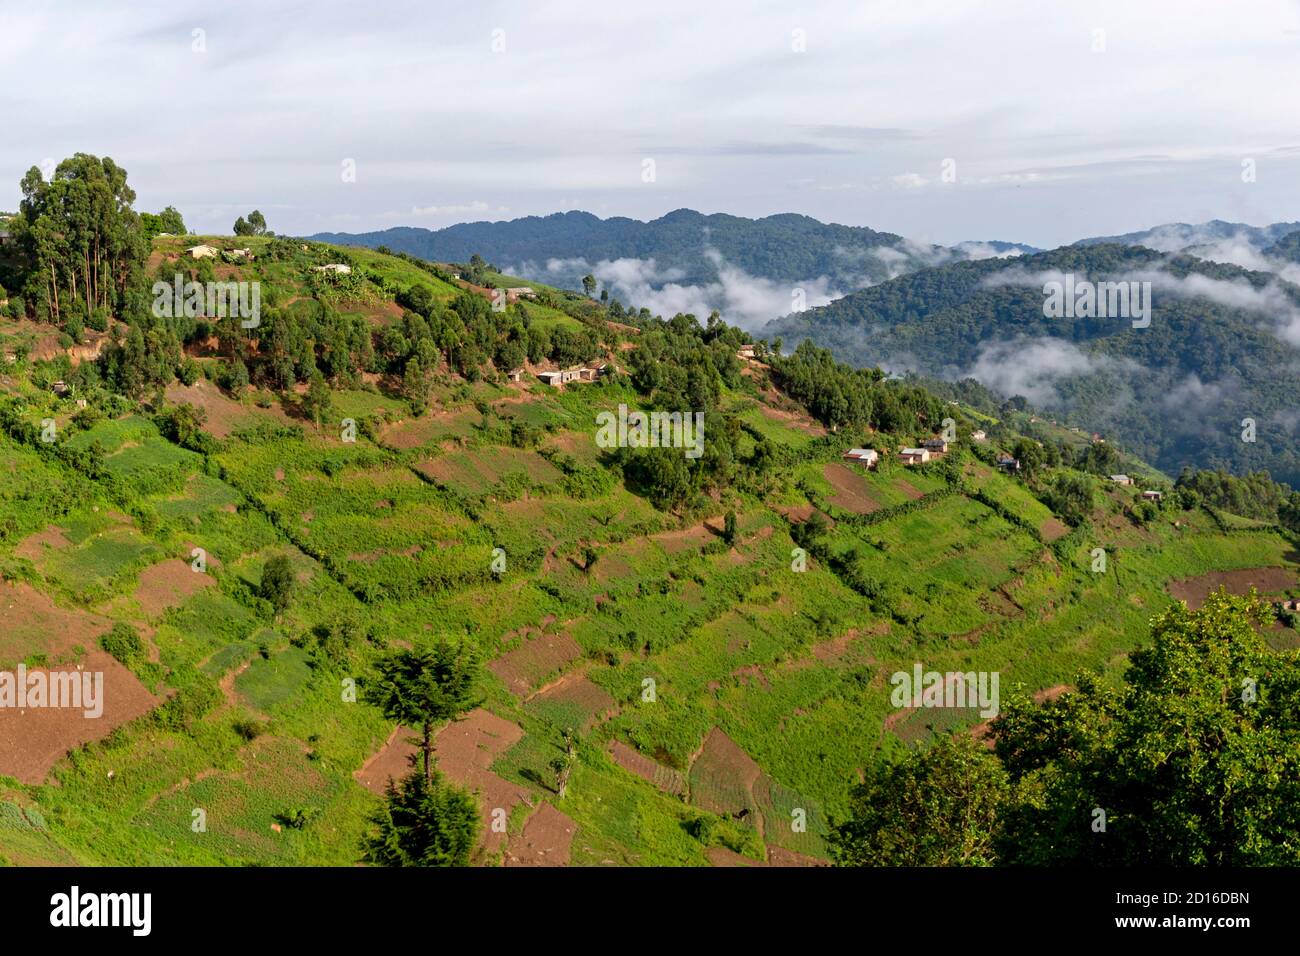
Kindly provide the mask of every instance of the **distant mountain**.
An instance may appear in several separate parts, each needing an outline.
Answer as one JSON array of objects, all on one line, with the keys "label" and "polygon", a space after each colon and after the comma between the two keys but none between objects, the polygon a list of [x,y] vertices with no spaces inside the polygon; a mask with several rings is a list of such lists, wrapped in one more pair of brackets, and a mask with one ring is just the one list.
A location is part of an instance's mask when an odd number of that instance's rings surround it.
[{"label": "distant mountain", "polygon": [[361,234],[323,233],[311,238],[332,243],[389,248],[433,261],[464,262],[476,253],[506,272],[568,288],[581,289],[581,277],[590,273],[622,303],[669,316],[681,310],[704,314],[717,307],[728,321],[751,328],[803,304],[815,306],[861,288],[925,267],[955,260],[1033,250],[1010,242],[970,243],[954,250],[867,228],[824,223],[803,215],[783,214],[757,219],[680,209],[648,222],[622,217],[603,218],[581,211],[495,222],[464,223],[437,230],[403,227]]},{"label": "distant mountain", "polygon": [[829,224],[798,214],[782,214],[756,219],[720,214],[708,215],[682,208],[649,222],[622,217],[602,218],[578,211],[495,222],[462,223],[437,230],[403,227],[362,234],[319,234],[316,239],[371,247],[383,245],[431,260],[463,262],[475,253],[498,265],[513,268],[528,263],[544,269],[551,260],[581,259],[591,264],[625,258],[654,259],[662,273],[675,273],[677,281],[694,285],[716,280],[716,269],[704,254],[713,249],[728,263],[759,277],[791,282],[824,275],[849,284],[863,277],[879,280],[888,277],[888,268],[873,251],[903,247],[903,237],[866,228]]},{"label": "distant mountain", "polygon": [[1140,245],[1163,252],[1176,252],[1191,251],[1198,247],[1212,247],[1228,241],[1245,242],[1258,249],[1267,248],[1284,237],[1300,230],[1300,222],[1277,223],[1261,227],[1252,226],[1244,223],[1213,220],[1201,224],[1173,223],[1160,225],[1145,230],[1118,235],[1086,238],[1078,241],[1073,245],[1082,246],[1109,244]]},{"label": "distant mountain", "polygon": [[[1300,289],[1272,274],[1133,246],[1084,244],[1019,258],[957,263],[918,271],[767,325],[761,334],[781,338],[787,351],[805,337],[833,350],[844,361],[954,380],[971,377],[1006,397],[1018,394],[1070,421],[1118,438],[1135,453],[1172,474],[1184,467],[1222,467],[1239,472],[1267,467],[1279,479],[1300,487],[1300,441]],[[1047,318],[1043,283],[1062,280],[1068,272],[1078,280],[1151,281],[1150,326],[1136,329],[1126,318]],[[1255,441],[1242,441],[1244,418],[1254,421]]]}]

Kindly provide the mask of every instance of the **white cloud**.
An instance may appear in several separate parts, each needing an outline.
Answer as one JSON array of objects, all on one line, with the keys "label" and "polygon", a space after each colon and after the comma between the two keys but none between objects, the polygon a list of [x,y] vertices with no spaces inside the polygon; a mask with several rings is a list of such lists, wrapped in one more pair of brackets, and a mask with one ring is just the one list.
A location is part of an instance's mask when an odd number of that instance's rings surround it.
[{"label": "white cloud", "polygon": [[[429,217],[450,218],[479,217],[489,213],[504,214],[509,212],[509,208],[501,205],[495,206],[479,200],[475,200],[467,203],[456,203],[445,205],[433,205],[421,207],[415,206],[411,207],[408,217],[421,218]],[[395,218],[408,218],[399,213],[394,213],[389,216]]]},{"label": "white cloud", "polygon": [[923,187],[928,184],[929,180],[919,174],[912,172],[891,176],[890,181],[895,185],[905,189],[918,189]]},{"label": "white cloud", "polygon": [[1022,337],[1012,340],[984,342],[981,346],[975,362],[960,376],[973,378],[1005,396],[1022,395],[1033,404],[1049,408],[1060,400],[1055,383],[1064,378],[1079,376],[1116,367],[1112,360],[1090,356],[1068,341],[1051,337],[1032,339]]},{"label": "white cloud", "polygon": [[[1300,14],[1288,0],[1257,0],[1246,17],[1232,5],[1119,0],[1067,5],[1044,18],[1040,0],[926,3],[714,4],[668,0],[653,5],[499,2],[486,7],[394,0],[365,9],[337,0],[258,7],[184,0],[144,0],[124,6],[69,0],[57,5],[7,5],[0,43],[6,77],[40,77],[39,84],[0,83],[0,210],[17,206],[17,182],[29,165],[84,149],[111,156],[128,169],[144,210],[175,204],[196,229],[229,229],[232,217],[208,211],[237,200],[242,208],[284,206],[271,227],[289,233],[391,226],[387,211],[432,208],[449,218],[484,216],[465,196],[523,215],[572,206],[647,219],[681,206],[753,216],[788,211],[952,242],[976,234],[1046,245],[1188,218],[1300,219],[1292,97],[1300,81],[1294,33]],[[142,123],[166,90],[186,90],[183,119]],[[956,158],[961,174],[953,189],[917,188],[937,182],[944,157]],[[1243,188],[1234,175],[1243,156],[1258,161],[1259,180]],[[1107,28],[1107,53],[1090,52],[1092,29]],[[344,158],[357,161],[356,183],[339,178]],[[641,180],[644,158],[656,158],[656,181]],[[794,28],[806,31],[807,52],[791,49]],[[206,30],[205,52],[193,51],[193,29]]]}]

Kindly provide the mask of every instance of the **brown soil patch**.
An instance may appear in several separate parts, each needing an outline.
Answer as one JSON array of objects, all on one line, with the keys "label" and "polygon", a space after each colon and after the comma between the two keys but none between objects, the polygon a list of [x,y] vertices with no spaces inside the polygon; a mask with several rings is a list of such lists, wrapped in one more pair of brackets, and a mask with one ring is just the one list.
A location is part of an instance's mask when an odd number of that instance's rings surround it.
[{"label": "brown soil patch", "polygon": [[1185,601],[1190,609],[1195,610],[1201,607],[1208,596],[1223,586],[1229,594],[1241,596],[1248,594],[1252,586],[1262,594],[1284,591],[1295,586],[1297,580],[1295,572],[1275,567],[1212,572],[1182,580],[1169,582],[1167,586],[1169,592],[1174,598]]},{"label": "brown soil patch", "polygon": [[765,867],[765,863],[740,854],[723,847],[714,846],[706,849],[704,854],[712,866],[728,868],[733,867]]},{"label": "brown soil patch", "polygon": [[777,846],[768,846],[768,865],[778,867],[818,867],[829,866],[828,861],[823,860]]},{"label": "brown soil patch", "polygon": [[511,839],[504,855],[503,865],[508,866],[565,866],[569,863],[571,846],[577,827],[576,823],[549,803],[543,803],[537,811],[528,818],[521,835]]},{"label": "brown soil patch", "polygon": [[811,503],[803,505],[786,507],[777,507],[776,510],[792,523],[802,523],[808,520],[817,510]]},{"label": "brown soil patch", "polygon": [[840,660],[848,651],[855,640],[859,637],[861,632],[856,629],[850,629],[840,636],[825,642],[819,643],[812,648],[812,653],[815,658],[824,664],[833,664]]},{"label": "brown soil patch", "polygon": [[95,649],[88,652],[79,666],[71,664],[48,669],[43,673],[102,673],[102,714],[96,718],[86,717],[84,708],[0,708],[0,775],[12,776],[25,784],[37,785],[43,782],[64,754],[87,743],[104,738],[116,727],[148,712],[162,701],[148,692],[132,673],[105,652]]},{"label": "brown soil patch", "polygon": [[909,482],[903,479],[898,479],[894,482],[896,487],[910,498],[914,500],[924,497],[924,493]]},{"label": "brown soil patch", "polygon": [[256,412],[274,415],[268,410],[250,408],[226,396],[213,383],[200,378],[192,386],[187,386],[175,381],[165,389],[165,398],[172,403],[187,403],[202,409],[206,414],[204,430],[222,440],[230,435],[239,421]]},{"label": "brown soil patch", "polygon": [[830,498],[831,503],[857,514],[868,514],[879,509],[881,505],[872,497],[862,476],[844,465],[837,463],[828,463],[823,468],[823,475],[838,492]]},{"label": "brown soil patch", "polygon": [[742,683],[760,686],[764,689],[770,689],[770,682],[759,665],[753,664],[740,667],[731,672],[731,676],[739,678]]},{"label": "brown soil patch", "polygon": [[396,727],[383,746],[373,755],[352,775],[362,786],[374,793],[382,795],[390,779],[397,781],[406,776],[412,769],[411,758],[419,756],[419,748],[411,741],[417,732],[405,727]]},{"label": "brown soil patch", "polygon": [[582,650],[569,635],[561,634],[539,634],[528,639],[519,647],[506,653],[488,664],[488,669],[502,680],[513,694],[522,697],[546,678],[582,656]]},{"label": "brown soil patch", "polygon": [[53,525],[49,525],[43,530],[32,535],[25,539],[17,545],[14,552],[16,556],[36,562],[42,558],[47,550],[61,551],[73,547],[72,542],[66,538],[64,530]]},{"label": "brown soil patch", "polygon": [[0,641],[0,662],[16,663],[35,653],[44,653],[54,660],[78,646],[89,648],[96,647],[98,637],[109,631],[113,623],[110,619],[81,610],[68,610],[55,605],[49,597],[24,582],[7,582],[0,580]]},{"label": "brown soil patch", "polygon": [[[922,709],[923,697],[921,693],[929,688],[913,688],[912,695],[912,706],[899,708],[886,717],[883,726],[886,731],[892,730],[900,723]],[[947,699],[951,687],[953,695],[956,693],[955,688],[960,678],[960,672],[945,672],[942,692],[943,698]],[[940,693],[934,690],[929,693]]]},{"label": "brown soil patch", "polygon": [[1059,684],[1051,687],[1038,690],[1033,695],[1033,700],[1037,703],[1041,703],[1054,700],[1064,694],[1073,690],[1072,685],[1064,684]]},{"label": "brown soil patch", "polygon": [[601,687],[580,674],[568,674],[539,691],[532,699],[571,708],[577,709],[583,716],[580,728],[584,733],[596,724],[610,718],[617,710],[616,701]]},{"label": "brown soil patch", "polygon": [[680,771],[662,764],[644,755],[621,741],[612,740],[609,749],[610,755],[619,766],[652,784],[662,791],[672,795],[683,795],[686,790],[685,780]]},{"label": "brown soil patch", "polygon": [[210,575],[194,571],[189,563],[180,559],[172,559],[149,567],[140,573],[134,596],[147,619],[162,615],[168,608],[178,606],[197,592],[216,584]]},{"label": "brown soil patch", "polygon": [[1069,533],[1070,528],[1057,518],[1049,518],[1044,520],[1039,527],[1039,531],[1045,541],[1050,543],[1059,539]]},{"label": "brown soil patch", "polygon": [[492,831],[494,809],[503,809],[507,817],[516,804],[529,798],[529,790],[502,778],[489,769],[496,758],[522,739],[523,731],[517,725],[479,708],[440,730],[435,739],[435,754],[438,768],[453,782],[478,791],[483,815],[482,843],[487,852],[495,852],[505,842],[506,834]]},{"label": "brown soil patch", "polygon": [[715,532],[706,521],[684,529],[658,533],[649,537],[656,542],[669,554],[675,554],[690,550],[696,550],[715,539]]},{"label": "brown soil patch", "polygon": [[765,404],[760,407],[762,415],[770,420],[792,428],[814,437],[822,437],[828,434],[827,430],[806,414]]},{"label": "brown soil patch", "polygon": [[690,776],[692,801],[703,808],[719,814],[738,814],[748,810],[752,815],[758,808],[752,789],[762,775],[762,769],[721,728],[713,727],[707,735],[700,753],[691,766]]}]

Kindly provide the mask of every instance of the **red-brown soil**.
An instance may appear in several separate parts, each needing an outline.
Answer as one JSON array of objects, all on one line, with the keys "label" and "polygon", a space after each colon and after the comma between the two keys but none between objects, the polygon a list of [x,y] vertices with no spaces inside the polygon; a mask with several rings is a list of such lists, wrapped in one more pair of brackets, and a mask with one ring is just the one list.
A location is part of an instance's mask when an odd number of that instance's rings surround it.
[{"label": "red-brown soil", "polygon": [[662,764],[640,753],[621,741],[615,740],[610,743],[609,751],[611,756],[618,765],[649,782],[664,792],[673,795],[682,795],[686,788],[684,778],[680,771]]},{"label": "red-brown soil", "polygon": [[1275,567],[1261,568],[1211,572],[1182,580],[1169,582],[1167,588],[1172,596],[1187,603],[1189,609],[1197,610],[1209,595],[1224,587],[1229,594],[1246,595],[1252,586],[1262,594],[1286,590],[1295,586],[1297,579],[1295,572]]},{"label": "red-brown soil", "polygon": [[79,664],[69,664],[42,670],[47,673],[78,671],[103,674],[102,695],[103,714],[96,718],[86,717],[84,709],[43,707],[20,710],[8,707],[0,708],[0,775],[12,776],[24,784],[41,784],[64,754],[86,743],[104,738],[116,727],[148,712],[162,701],[148,692],[132,673],[105,652],[90,649]]},{"label": "red-brown soil", "polygon": [[162,614],[169,608],[178,606],[191,596],[216,583],[209,574],[194,571],[189,563],[181,559],[172,559],[149,567],[140,573],[134,597],[147,618],[153,618]]},{"label": "red-brown soil", "polygon": [[489,670],[500,678],[511,692],[520,697],[526,696],[531,689],[572,661],[579,659],[582,655],[582,651],[575,641],[566,634],[549,634],[527,635],[520,647],[504,654],[487,665]]},{"label": "red-brown soil", "polygon": [[877,510],[882,506],[871,496],[867,485],[862,476],[845,465],[837,463],[829,463],[823,466],[823,476],[835,488],[837,493],[829,499],[831,503],[856,514],[868,514]]},{"label": "red-brown soil", "polygon": [[577,829],[576,823],[549,803],[543,803],[538,810],[529,817],[520,835],[510,839],[503,860],[504,866],[566,866],[569,862],[571,845]]}]

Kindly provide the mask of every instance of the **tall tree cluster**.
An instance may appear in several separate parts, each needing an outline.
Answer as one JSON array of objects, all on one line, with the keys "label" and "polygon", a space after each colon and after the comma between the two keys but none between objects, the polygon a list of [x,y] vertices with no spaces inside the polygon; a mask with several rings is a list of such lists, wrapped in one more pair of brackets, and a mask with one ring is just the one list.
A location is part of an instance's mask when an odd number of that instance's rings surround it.
[{"label": "tall tree cluster", "polygon": [[62,323],[73,317],[89,316],[98,309],[120,312],[125,308],[129,290],[143,279],[143,266],[148,247],[139,217],[132,208],[136,193],[127,185],[127,172],[110,158],[78,153],[59,164],[48,182],[39,168],[33,166],[23,178],[17,237],[29,269],[25,298],[35,306],[36,317]]}]

